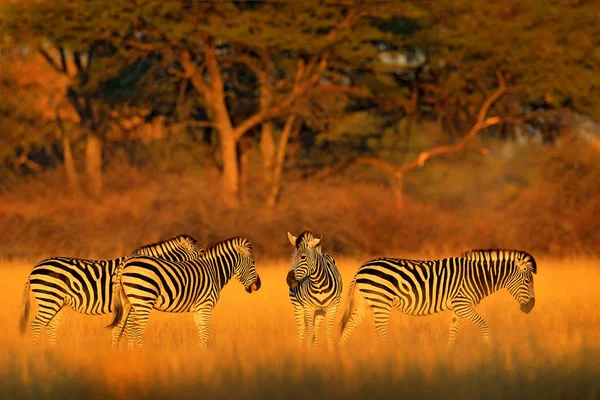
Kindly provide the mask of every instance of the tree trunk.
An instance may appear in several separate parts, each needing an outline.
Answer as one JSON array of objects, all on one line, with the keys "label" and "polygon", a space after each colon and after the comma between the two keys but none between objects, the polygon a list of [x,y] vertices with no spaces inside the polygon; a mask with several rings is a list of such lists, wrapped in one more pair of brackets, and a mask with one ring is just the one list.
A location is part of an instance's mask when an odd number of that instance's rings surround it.
[{"label": "tree trunk", "polygon": [[263,182],[267,188],[273,180],[275,153],[275,141],[273,135],[273,127],[270,121],[262,124],[262,128],[260,142],[260,146],[263,162]]},{"label": "tree trunk", "polygon": [[101,138],[94,134],[89,133],[87,136],[85,155],[85,167],[88,183],[88,188],[90,195],[94,198],[99,199],[102,191],[102,148],[103,144]]},{"label": "tree trunk", "polygon": [[267,207],[271,208],[274,207],[278,200],[281,188],[281,179],[288,141],[293,128],[296,117],[295,115],[290,115],[287,119],[280,138],[277,151],[276,162],[274,167],[272,183],[271,189],[267,198],[266,203]]},{"label": "tree trunk", "polygon": [[239,165],[240,183],[240,191],[243,198],[247,193],[248,184],[249,180],[249,163],[252,145],[248,140],[241,139],[238,144]]},{"label": "tree trunk", "polygon": [[231,131],[220,131],[222,155],[223,161],[223,191],[225,202],[231,207],[237,207],[239,204],[239,187],[240,181],[238,159],[236,139]]},{"label": "tree trunk", "polygon": [[66,173],[68,184],[71,191],[78,194],[82,192],[81,187],[77,173],[75,163],[73,157],[70,139],[65,136],[63,138],[63,153],[64,165]]},{"label": "tree trunk", "polygon": [[405,206],[404,193],[404,189],[403,185],[404,181],[404,175],[391,176],[390,180],[390,185],[394,193],[395,204],[397,211],[401,212]]}]

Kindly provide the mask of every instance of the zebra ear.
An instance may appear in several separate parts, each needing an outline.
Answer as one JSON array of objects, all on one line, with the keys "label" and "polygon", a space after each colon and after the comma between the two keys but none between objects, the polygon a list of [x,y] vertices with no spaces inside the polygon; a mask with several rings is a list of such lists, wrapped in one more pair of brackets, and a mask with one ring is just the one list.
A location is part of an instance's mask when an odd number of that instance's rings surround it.
[{"label": "zebra ear", "polygon": [[288,234],[288,238],[291,244],[295,247],[296,245],[296,240],[297,238],[290,233],[288,231],[287,236]]},{"label": "zebra ear", "polygon": [[189,243],[185,238],[181,237],[180,240],[180,244],[186,249],[190,249],[190,247],[191,247]]},{"label": "zebra ear", "polygon": [[237,244],[233,244],[233,246],[237,252],[243,255],[250,255],[250,250],[245,246],[241,246]]},{"label": "zebra ear", "polygon": [[323,237],[313,239],[308,243],[308,247],[310,248],[314,248],[319,245],[322,238]]}]

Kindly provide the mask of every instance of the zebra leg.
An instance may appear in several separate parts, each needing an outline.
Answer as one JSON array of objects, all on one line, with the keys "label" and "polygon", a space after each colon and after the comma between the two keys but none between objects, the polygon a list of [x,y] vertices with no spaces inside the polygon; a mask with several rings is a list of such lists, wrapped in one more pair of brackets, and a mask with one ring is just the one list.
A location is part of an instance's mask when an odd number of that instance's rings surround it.
[{"label": "zebra leg", "polygon": [[454,344],[463,318],[459,316],[453,311],[450,328],[449,331],[449,335],[447,345],[448,348],[452,348]]},{"label": "zebra leg", "polygon": [[60,319],[63,313],[63,308],[60,308],[54,316],[48,323],[46,332],[49,339],[50,346],[56,347],[58,342],[58,330],[60,322]]},{"label": "zebra leg", "polygon": [[310,308],[306,308],[304,309],[304,313],[306,328],[306,333],[311,341],[314,339],[314,328],[315,310],[314,310]]},{"label": "zebra leg", "polygon": [[143,346],[142,339],[143,333],[148,321],[149,315],[153,307],[153,303],[149,305],[132,305],[127,325],[128,343],[128,348],[131,349],[135,346],[137,348],[142,348]]},{"label": "zebra leg", "polygon": [[127,323],[130,317],[131,309],[131,304],[126,304],[123,311],[124,315],[120,322],[113,328],[112,333],[112,339],[111,343],[113,351],[117,351],[119,346],[119,342],[120,342],[124,334],[125,334],[129,337],[127,333]]},{"label": "zebra leg", "polygon": [[200,341],[200,345],[202,348],[206,348],[208,344],[210,338],[211,320],[211,309],[200,309],[194,313],[194,319],[198,333]]},{"label": "zebra leg", "polygon": [[325,317],[325,311],[321,310],[316,310],[314,316],[314,335],[312,339],[312,345],[316,347],[318,343],[318,339],[317,339],[320,328]]},{"label": "zebra leg", "polygon": [[326,334],[328,343],[328,347],[331,351],[333,348],[333,338],[332,338],[334,323],[338,309],[336,305],[327,311],[327,319]]},{"label": "zebra leg", "polygon": [[305,322],[304,310],[301,305],[297,304],[294,304],[294,313],[295,319],[297,323],[298,329],[298,337],[300,344],[303,344],[305,332],[306,323]]},{"label": "zebra leg", "polygon": [[63,299],[51,301],[43,298],[38,299],[38,312],[30,324],[31,340],[34,345],[38,345],[42,331],[53,319],[58,314],[62,308],[64,303]]},{"label": "zebra leg", "polygon": [[351,315],[342,332],[339,344],[341,346],[347,341],[353,329],[357,326],[364,320],[367,315],[366,308],[359,308],[354,310]]},{"label": "zebra leg", "polygon": [[378,304],[372,304],[371,307],[373,309],[375,322],[375,330],[376,336],[381,343],[386,344],[388,341],[388,327],[391,309]]},{"label": "zebra leg", "polygon": [[487,323],[475,309],[472,304],[466,304],[458,307],[455,307],[454,312],[456,315],[472,322],[479,327],[482,333],[482,338],[484,343],[489,344],[489,327]]}]

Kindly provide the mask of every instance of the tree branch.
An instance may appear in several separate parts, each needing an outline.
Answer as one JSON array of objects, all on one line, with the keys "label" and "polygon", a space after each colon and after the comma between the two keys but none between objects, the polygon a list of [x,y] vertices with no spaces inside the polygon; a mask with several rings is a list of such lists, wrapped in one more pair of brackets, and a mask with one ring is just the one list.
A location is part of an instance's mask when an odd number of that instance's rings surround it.
[{"label": "tree branch", "polygon": [[62,67],[63,71],[67,76],[68,74],[68,68],[64,48],[60,47],[59,46],[59,51]]},{"label": "tree branch", "polygon": [[38,50],[42,55],[55,70],[60,73],[64,73],[62,70],[48,52],[47,52],[40,46],[38,46]]},{"label": "tree branch", "polygon": [[211,91],[208,85],[204,80],[197,66],[195,66],[188,51],[182,50],[179,53],[179,58],[182,66],[184,70],[183,74],[176,70],[172,68],[169,69],[170,72],[182,78],[189,79],[192,84],[196,90],[202,94],[207,100],[211,98]]},{"label": "tree branch", "polygon": [[506,91],[506,85],[504,77],[499,71],[495,71],[498,81],[499,86],[484,102],[479,111],[476,122],[466,135],[455,145],[440,146],[430,150],[422,152],[415,161],[410,162],[403,165],[396,174],[402,174],[417,167],[422,167],[427,160],[432,157],[447,153],[457,152],[465,148],[470,141],[482,130],[490,126],[501,122],[500,117],[487,117],[490,107],[503,96]]},{"label": "tree branch", "polygon": [[[476,135],[480,131],[488,127],[502,122],[501,118],[496,116],[492,117],[487,116],[489,110],[506,92],[506,83],[504,78],[500,72],[496,71],[499,86],[484,102],[479,111],[476,122],[466,135],[456,145],[445,145],[436,147],[427,151],[422,151],[415,160],[407,162],[400,166],[390,162],[373,157],[360,157],[350,160],[344,161],[336,165],[327,168],[314,175],[313,178],[321,179],[354,164],[361,164],[375,167],[383,171],[390,176],[396,178],[402,177],[406,172],[423,166],[426,161],[430,158],[444,154],[457,152],[466,148],[469,143]],[[484,155],[488,150],[483,148],[480,152]]]},{"label": "tree branch", "polygon": [[73,54],[74,62],[76,66],[78,73],[82,73],[83,71],[80,54],[79,52],[74,52]]}]

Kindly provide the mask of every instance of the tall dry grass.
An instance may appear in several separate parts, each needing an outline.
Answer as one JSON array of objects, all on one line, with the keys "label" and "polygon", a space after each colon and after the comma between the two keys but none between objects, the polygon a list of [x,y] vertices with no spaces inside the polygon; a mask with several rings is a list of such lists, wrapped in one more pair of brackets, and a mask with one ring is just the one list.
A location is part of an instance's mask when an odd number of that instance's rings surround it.
[{"label": "tall dry grass", "polygon": [[[32,265],[13,262],[1,265],[0,298],[0,399],[81,398],[210,398],[225,399],[248,398],[322,399],[339,398],[475,398],[510,399],[553,398],[596,399],[600,397],[600,329],[599,292],[600,271],[597,260],[539,260],[539,273],[535,276],[536,306],[530,315],[523,314],[508,293],[502,292],[485,299],[478,309],[490,324],[493,344],[488,348],[482,345],[478,329],[470,324],[463,324],[455,350],[447,353],[445,346],[450,313],[426,317],[412,317],[393,312],[390,328],[390,342],[386,347],[377,343],[374,337],[372,318],[356,329],[345,348],[329,353],[322,347],[316,350],[302,348],[297,344],[295,324],[285,282],[289,261],[263,263],[259,258],[256,265],[264,284],[260,291],[250,295],[234,280],[226,287],[214,312],[210,348],[198,350],[196,333],[191,314],[176,315],[153,312],[145,334],[145,350],[137,352],[110,353],[110,332],[102,328],[110,321],[110,316],[88,317],[68,311],[62,322],[58,349],[45,347],[33,348],[16,333],[21,300],[21,290]],[[346,287],[362,260],[338,259]]]}]

